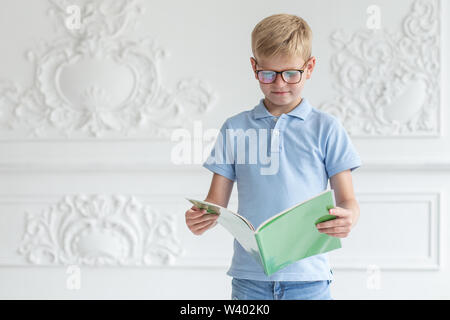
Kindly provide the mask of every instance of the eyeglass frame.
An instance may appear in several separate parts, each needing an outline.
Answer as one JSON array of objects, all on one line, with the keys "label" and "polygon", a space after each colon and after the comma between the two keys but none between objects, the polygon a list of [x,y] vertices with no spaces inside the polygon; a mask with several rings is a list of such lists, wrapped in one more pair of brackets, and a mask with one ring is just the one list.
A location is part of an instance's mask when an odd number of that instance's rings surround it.
[{"label": "eyeglass frame", "polygon": [[[281,74],[281,77],[283,81],[289,84],[297,84],[301,82],[303,74],[305,70],[303,69],[288,69],[280,71],[276,71],[272,70],[262,69],[263,70],[255,70],[257,78],[258,78],[258,81],[264,84],[271,84],[275,82],[278,74]],[[291,83],[286,81],[284,78],[283,73],[287,71],[299,71],[300,73],[300,78],[298,82]],[[264,82],[262,82],[259,78],[258,73],[261,71],[268,71],[275,72],[276,74],[273,81],[268,83]],[[255,63],[255,69],[256,69],[256,65],[258,64],[256,58],[252,57],[254,59]],[[309,58],[303,65],[302,67],[306,65],[304,64],[307,64],[311,58]]]}]

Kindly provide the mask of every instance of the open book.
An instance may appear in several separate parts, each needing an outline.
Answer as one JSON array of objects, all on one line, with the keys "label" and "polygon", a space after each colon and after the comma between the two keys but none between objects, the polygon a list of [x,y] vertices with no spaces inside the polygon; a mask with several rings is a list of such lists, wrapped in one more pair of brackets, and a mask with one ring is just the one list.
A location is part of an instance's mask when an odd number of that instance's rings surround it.
[{"label": "open book", "polygon": [[208,211],[206,213],[219,214],[217,222],[230,232],[247,252],[251,254],[262,266],[266,274],[270,275],[292,263],[304,258],[336,249],[341,247],[341,239],[318,232],[316,224],[337,218],[329,214],[329,210],[335,207],[334,189],[323,192],[275,215],[261,224],[257,229],[244,217],[221,206],[208,202],[185,198],[197,207]]}]

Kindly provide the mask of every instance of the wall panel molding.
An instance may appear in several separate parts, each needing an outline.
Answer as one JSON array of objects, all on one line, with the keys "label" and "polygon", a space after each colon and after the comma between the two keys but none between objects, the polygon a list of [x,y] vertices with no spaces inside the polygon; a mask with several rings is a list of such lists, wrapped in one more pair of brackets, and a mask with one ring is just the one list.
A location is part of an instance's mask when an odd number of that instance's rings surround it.
[{"label": "wall panel molding", "polygon": [[[424,192],[406,192],[392,190],[392,192],[366,192],[357,194],[357,198],[361,208],[379,207],[388,210],[383,212],[367,210],[362,218],[369,220],[366,224],[359,222],[360,226],[355,229],[358,233],[352,235],[352,239],[348,239],[349,243],[358,243],[358,246],[363,246],[371,241],[372,248],[379,246],[375,252],[371,251],[369,246],[365,254],[357,254],[347,250],[330,254],[333,264],[337,269],[348,270],[366,270],[370,265],[375,265],[382,270],[409,271],[413,270],[424,271],[439,271],[441,267],[441,237],[442,205],[443,191],[422,190]],[[371,235],[377,234],[367,242],[363,240],[370,227],[375,229]],[[367,214],[373,215],[370,220],[366,218]],[[409,212],[399,212],[402,207]],[[342,242],[344,247],[347,239]],[[395,243],[400,241],[402,245]],[[382,254],[377,250],[383,250]],[[425,241],[424,245],[421,240]]]},{"label": "wall panel molding", "polygon": [[[23,230],[16,257],[3,254],[0,258],[0,267],[36,265],[47,267],[74,264],[86,267],[126,267],[225,268],[229,265],[231,256],[232,238],[225,229],[219,226],[215,230],[204,235],[200,238],[190,233],[185,224],[183,212],[189,207],[188,201],[185,205],[181,200],[187,195],[104,195],[104,194],[53,196],[38,194],[28,195],[0,195],[0,207],[6,219],[10,214],[5,215],[6,209],[12,205],[23,207],[21,219]],[[336,270],[366,270],[369,265],[376,265],[383,270],[413,270],[422,271],[439,270],[441,257],[440,228],[442,191],[402,192],[393,190],[392,192],[371,192],[357,193],[357,198],[361,207],[367,210],[360,223],[347,247],[343,238],[343,251],[329,253],[332,265]],[[388,241],[380,242],[380,248],[384,249],[389,248],[389,241],[394,241],[396,237],[402,237],[398,249],[398,255],[394,252],[388,252],[384,255],[368,250],[366,254],[352,253],[352,244],[376,244],[380,239],[365,239],[364,233],[377,208],[391,208],[389,212],[380,212],[380,223],[376,222],[371,224],[374,228],[386,223],[399,223],[405,214],[394,211],[402,207],[414,208],[403,225],[414,229],[410,233],[402,231],[401,226],[396,227],[396,233],[391,233],[394,228],[387,228],[379,237],[387,237]],[[229,208],[237,210],[237,198],[234,194],[230,200]],[[408,247],[406,243],[420,244],[417,253]],[[222,250],[215,250],[205,244],[215,242]],[[204,195],[193,193],[190,197],[202,198]],[[413,235],[414,230],[419,230],[416,241]],[[421,244],[420,239],[426,239],[426,244]]]},{"label": "wall panel molding", "polygon": [[[57,162],[52,164],[48,163],[4,163],[0,164],[0,174],[33,173],[41,173],[45,174],[52,173],[68,173],[81,172],[104,173],[120,173],[147,172],[157,174],[168,174],[172,173],[177,174],[184,173],[188,174],[195,173],[209,173],[201,164],[191,165],[175,165],[135,162],[131,163],[120,163],[92,162],[82,161],[85,163],[71,163]],[[368,172],[389,171],[408,172],[427,171],[448,173],[450,169],[450,161],[437,161],[433,160],[427,161],[406,160],[394,161],[385,160],[370,162],[364,161],[361,168],[356,170],[353,175]]]}]

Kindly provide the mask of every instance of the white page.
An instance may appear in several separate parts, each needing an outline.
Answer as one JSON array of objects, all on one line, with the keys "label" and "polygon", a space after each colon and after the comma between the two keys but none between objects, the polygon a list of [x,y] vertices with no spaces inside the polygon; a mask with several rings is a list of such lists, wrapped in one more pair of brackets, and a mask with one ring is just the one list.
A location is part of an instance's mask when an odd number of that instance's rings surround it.
[{"label": "white page", "polygon": [[211,206],[215,211],[219,211],[219,217],[216,221],[221,225],[233,235],[245,250],[249,252],[259,260],[259,249],[255,237],[253,227],[250,222],[241,216],[227,209],[216,204],[211,203],[204,201],[185,198],[189,201],[198,207],[198,203],[205,205]]},{"label": "white page", "polygon": [[219,217],[217,221],[234,236],[244,249],[253,255],[256,253],[259,257],[259,251],[258,247],[253,230],[251,230],[243,220],[227,209],[221,207]]}]

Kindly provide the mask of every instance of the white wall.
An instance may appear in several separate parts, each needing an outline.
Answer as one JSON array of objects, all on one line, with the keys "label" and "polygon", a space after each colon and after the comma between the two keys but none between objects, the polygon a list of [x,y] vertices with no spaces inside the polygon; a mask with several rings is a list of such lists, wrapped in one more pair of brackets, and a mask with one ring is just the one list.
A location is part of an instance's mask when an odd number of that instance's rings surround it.
[{"label": "white wall", "polygon": [[[203,133],[208,129],[218,129],[226,117],[254,107],[262,96],[250,69],[250,34],[256,22],[273,13],[294,13],[306,19],[314,32],[313,54],[318,60],[312,79],[306,84],[305,95],[314,105],[341,118],[364,162],[352,176],[361,211],[360,220],[340,250],[330,253],[335,279],[332,289],[334,299],[412,299],[449,298],[450,273],[448,254],[450,176],[449,53],[450,25],[444,14],[450,14],[448,1],[431,0],[371,1],[366,0],[316,1],[142,1],[112,8],[110,1],[97,1],[89,9],[83,1],[3,0],[0,5],[0,280],[0,298],[72,298],[229,299],[232,279],[225,275],[232,255],[232,237],[220,226],[196,238],[184,225],[184,213],[190,206],[184,197],[205,198],[212,175],[194,158],[191,164],[175,165],[171,160],[173,128],[182,128]],[[81,30],[70,20],[65,8],[74,4],[81,8]],[[367,9],[374,4],[380,13],[380,29],[372,30],[374,13]],[[228,207],[237,209],[236,187]],[[207,153],[211,138],[198,149]],[[79,271],[80,289],[72,281]],[[78,266],[74,274],[68,265]]]}]

